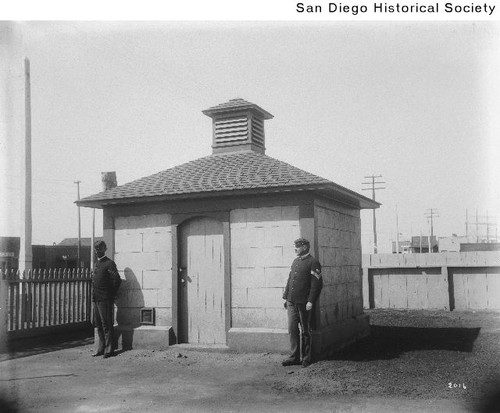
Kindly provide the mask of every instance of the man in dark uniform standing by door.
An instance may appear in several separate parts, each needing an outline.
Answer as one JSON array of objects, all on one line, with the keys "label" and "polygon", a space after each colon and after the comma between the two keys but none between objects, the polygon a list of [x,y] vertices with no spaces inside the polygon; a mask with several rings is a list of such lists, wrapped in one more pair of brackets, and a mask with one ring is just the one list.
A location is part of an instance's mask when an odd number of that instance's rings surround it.
[{"label": "man in dark uniform standing by door", "polygon": [[287,310],[288,322],[288,329],[290,337],[291,349],[291,356],[282,362],[282,366],[297,365],[302,364],[303,367],[308,367],[311,363],[311,339],[310,324],[313,306],[321,291],[322,285],[321,266],[318,260],[311,256],[309,252],[310,248],[310,242],[304,238],[300,238],[295,241],[295,251],[297,258],[293,261],[288,279],[283,296]]},{"label": "man in dark uniform standing by door", "polygon": [[105,358],[113,356],[114,349],[113,330],[114,319],[113,314],[114,301],[116,297],[121,281],[116,265],[113,260],[109,259],[105,254],[107,247],[104,241],[97,241],[94,246],[95,251],[98,260],[95,266],[94,270],[92,286],[93,299],[93,312],[94,326],[97,330],[99,340],[97,352],[92,357],[101,356]]}]

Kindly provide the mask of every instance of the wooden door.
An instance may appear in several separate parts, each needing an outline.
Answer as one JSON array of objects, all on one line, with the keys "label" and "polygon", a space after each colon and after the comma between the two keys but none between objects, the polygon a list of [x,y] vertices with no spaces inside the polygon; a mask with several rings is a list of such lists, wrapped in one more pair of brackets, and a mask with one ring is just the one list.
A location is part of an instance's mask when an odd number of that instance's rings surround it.
[{"label": "wooden door", "polygon": [[199,218],[187,222],[180,228],[179,247],[179,343],[226,344],[224,289],[224,257],[222,223],[208,218]]}]

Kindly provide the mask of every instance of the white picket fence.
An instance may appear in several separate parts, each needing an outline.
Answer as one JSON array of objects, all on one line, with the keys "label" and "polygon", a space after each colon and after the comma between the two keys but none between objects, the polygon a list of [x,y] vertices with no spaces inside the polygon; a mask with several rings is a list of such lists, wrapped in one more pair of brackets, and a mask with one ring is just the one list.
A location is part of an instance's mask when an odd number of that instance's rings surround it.
[{"label": "white picket fence", "polygon": [[89,269],[52,269],[48,270],[32,270],[21,273],[14,270],[0,270],[0,286],[4,291],[2,296],[5,301],[5,327],[8,338],[15,337],[34,336],[45,333],[53,329],[62,329],[69,326],[75,327],[89,325],[91,320],[91,284],[92,274]]}]

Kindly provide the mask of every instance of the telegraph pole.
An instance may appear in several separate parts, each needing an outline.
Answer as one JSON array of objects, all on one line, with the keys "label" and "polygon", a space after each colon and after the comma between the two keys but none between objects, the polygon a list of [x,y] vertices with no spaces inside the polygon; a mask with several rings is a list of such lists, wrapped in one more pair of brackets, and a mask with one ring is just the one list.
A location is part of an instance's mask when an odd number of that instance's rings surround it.
[{"label": "telegraph pole", "polygon": [[467,241],[465,242],[468,242],[469,237],[468,226],[469,226],[468,223],[468,209],[466,209],[466,221],[465,225],[466,229],[466,239]]},{"label": "telegraph pole", "polygon": [[91,237],[90,256],[90,270],[93,271],[94,269],[94,254],[95,232],[95,207],[91,210],[93,211],[92,220],[92,233]]},{"label": "telegraph pole", "polygon": [[21,168],[22,186],[23,190],[21,193],[21,232],[20,247],[18,267],[20,271],[21,277],[23,277],[23,271],[28,271],[32,269],[33,262],[32,247],[32,151],[31,142],[32,138],[31,121],[31,88],[30,61],[26,57],[24,61],[25,89],[25,127],[24,152],[24,159],[21,163]]},{"label": "telegraph pole", "polygon": [[[369,176],[365,176],[364,178],[366,179],[370,179],[370,181],[368,182],[362,182],[363,185],[370,185],[372,186],[368,188],[364,188],[361,190],[372,190],[372,198],[375,202],[375,192],[376,190],[385,189],[385,187],[376,187],[376,185],[386,183],[383,181],[377,181],[377,178],[381,178],[383,176],[381,175],[373,175]],[[375,208],[374,210],[373,208],[373,224],[374,246],[374,254],[378,253],[377,242],[376,219],[376,217]]]},{"label": "telegraph pole", "polygon": [[400,233],[399,232],[399,221],[397,207],[396,205],[396,253],[398,254],[400,253],[399,248],[399,237]]},{"label": "telegraph pole", "polygon": [[[78,205],[78,237],[77,258],[77,268],[80,268],[81,246],[81,219],[80,206]],[[77,199],[80,200],[80,185],[81,181],[78,180],[73,182],[77,185]]]},{"label": "telegraph pole", "polygon": [[430,224],[429,241],[429,253],[432,253],[432,239],[434,235],[433,228],[433,221],[434,217],[439,217],[437,209],[430,208],[427,211],[424,215],[428,218]]},{"label": "telegraph pole", "polygon": [[432,237],[434,235],[433,230],[433,218],[435,217],[439,217],[438,213],[440,212],[436,209],[431,208],[427,210],[428,211],[424,214],[429,220],[430,218],[430,233]]}]

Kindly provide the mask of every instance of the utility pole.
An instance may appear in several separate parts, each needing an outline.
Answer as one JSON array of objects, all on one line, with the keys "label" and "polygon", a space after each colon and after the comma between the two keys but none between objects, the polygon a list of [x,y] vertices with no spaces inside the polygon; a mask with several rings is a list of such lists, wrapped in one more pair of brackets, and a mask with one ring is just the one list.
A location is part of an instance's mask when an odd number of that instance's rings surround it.
[{"label": "utility pole", "polygon": [[479,243],[479,219],[477,207],[476,209],[476,243]]},{"label": "utility pole", "polygon": [[466,209],[466,221],[465,225],[466,233],[466,242],[469,242],[469,238],[468,225],[469,227],[468,220],[468,209]]},{"label": "utility pole", "polygon": [[399,228],[398,217],[398,213],[396,210],[396,253],[398,254],[400,253],[399,248]]},{"label": "utility pole", "polygon": [[24,61],[25,77],[25,129],[24,152],[24,162],[21,163],[21,176],[23,180],[22,184],[23,186],[21,205],[21,234],[19,258],[18,268],[23,278],[23,271],[28,271],[32,269],[32,263],[33,259],[32,250],[32,167],[31,144],[31,112],[30,61],[26,57]]},{"label": "utility pole", "polygon": [[95,232],[95,207],[91,210],[93,211],[92,218],[92,233],[91,237],[90,256],[90,270],[93,271],[95,262],[94,261],[94,254]]},{"label": "utility pole", "polygon": [[433,228],[433,218],[435,217],[439,217],[437,209],[429,208],[427,211],[424,215],[430,220],[430,235],[432,236],[434,235]]},{"label": "utility pole", "polygon": [[[375,202],[375,192],[376,190],[385,189],[385,187],[376,187],[376,185],[381,184],[385,184],[385,182],[383,181],[377,181],[377,178],[381,178],[383,176],[381,175],[373,175],[369,176],[365,176],[364,178],[372,180],[368,182],[362,182],[363,185],[370,185],[372,186],[368,188],[364,188],[361,190],[372,190],[372,198]],[[373,224],[374,246],[374,254],[377,254],[378,250],[377,243],[376,218],[376,216],[375,209],[373,209]]]},{"label": "utility pole", "polygon": [[[81,246],[81,219],[80,206],[78,205],[78,237],[77,258],[77,268],[80,268]],[[80,199],[80,185],[81,181],[74,181],[74,182],[77,186],[77,196],[78,202]]]},{"label": "utility pole", "polygon": [[490,225],[488,211],[486,211],[486,229],[487,243],[491,242],[490,241],[490,233],[489,228],[490,230]]},{"label": "utility pole", "polygon": [[433,228],[433,221],[434,217],[439,217],[438,212],[436,209],[431,208],[427,210],[428,211],[424,214],[428,219],[430,224],[429,241],[429,253],[432,253],[432,239],[434,235]]}]

